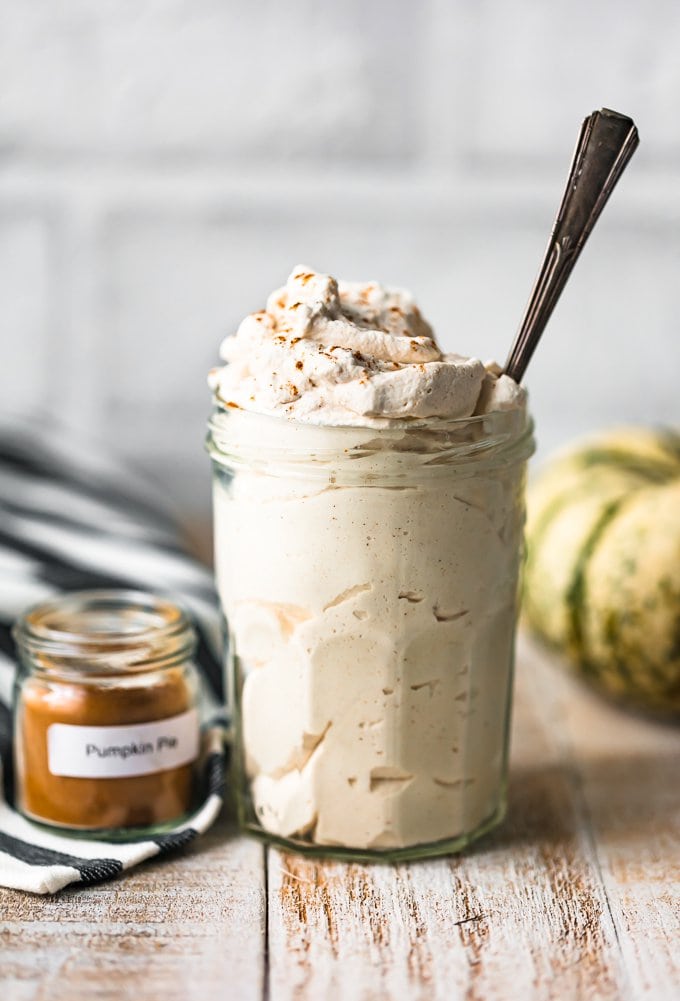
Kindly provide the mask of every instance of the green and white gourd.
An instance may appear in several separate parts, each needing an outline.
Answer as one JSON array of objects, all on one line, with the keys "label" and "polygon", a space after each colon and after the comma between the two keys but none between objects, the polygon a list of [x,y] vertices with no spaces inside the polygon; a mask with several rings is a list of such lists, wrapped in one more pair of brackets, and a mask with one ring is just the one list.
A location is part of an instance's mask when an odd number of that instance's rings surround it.
[{"label": "green and white gourd", "polygon": [[524,617],[537,634],[564,653],[582,674],[612,695],[648,709],[680,714],[680,433],[623,428],[582,442],[555,458],[529,488],[524,596]]}]

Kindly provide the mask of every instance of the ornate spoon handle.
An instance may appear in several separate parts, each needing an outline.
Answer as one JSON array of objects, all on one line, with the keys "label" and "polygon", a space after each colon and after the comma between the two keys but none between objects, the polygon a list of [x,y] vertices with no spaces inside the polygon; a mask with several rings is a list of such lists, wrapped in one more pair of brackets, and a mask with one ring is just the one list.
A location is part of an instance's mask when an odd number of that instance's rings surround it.
[{"label": "ornate spoon handle", "polygon": [[516,381],[520,382],[551,314],[585,243],[617,182],[639,143],[637,128],[631,118],[606,109],[591,113],[582,125],[562,201],[555,221],[546,253],[519,330],[508,357],[504,371]]}]

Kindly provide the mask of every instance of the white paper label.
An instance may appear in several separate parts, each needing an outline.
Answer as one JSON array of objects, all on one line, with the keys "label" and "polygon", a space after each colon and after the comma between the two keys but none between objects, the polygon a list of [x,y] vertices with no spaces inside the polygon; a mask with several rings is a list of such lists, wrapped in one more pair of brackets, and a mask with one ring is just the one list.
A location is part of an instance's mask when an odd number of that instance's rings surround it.
[{"label": "white paper label", "polygon": [[47,732],[48,764],[49,770],[53,775],[83,778],[114,778],[152,774],[185,765],[195,760],[199,752],[199,723],[197,710],[191,710],[157,722],[119,726],[94,727],[57,723],[49,725]]}]

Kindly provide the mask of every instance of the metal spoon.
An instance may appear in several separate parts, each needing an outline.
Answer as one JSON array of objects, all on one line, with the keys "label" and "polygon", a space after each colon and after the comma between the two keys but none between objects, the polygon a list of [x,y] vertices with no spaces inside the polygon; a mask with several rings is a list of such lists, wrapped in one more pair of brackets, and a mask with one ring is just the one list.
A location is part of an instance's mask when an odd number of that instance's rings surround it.
[{"label": "metal spoon", "polygon": [[508,356],[504,372],[519,384],[545,327],[583,247],[611,193],[639,143],[637,128],[631,118],[606,109],[592,113],[583,123],[576,147],[568,179],[541,269],[535,284],[518,333]]}]

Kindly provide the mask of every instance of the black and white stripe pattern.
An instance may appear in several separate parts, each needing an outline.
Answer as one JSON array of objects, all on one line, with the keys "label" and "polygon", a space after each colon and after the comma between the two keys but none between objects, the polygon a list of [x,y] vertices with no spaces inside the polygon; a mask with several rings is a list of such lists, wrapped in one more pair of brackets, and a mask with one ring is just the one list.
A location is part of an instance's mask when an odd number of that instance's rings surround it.
[{"label": "black and white stripe pattern", "polygon": [[[53,421],[23,418],[0,423],[0,771],[5,783],[0,782],[0,885],[41,893],[52,893],[72,883],[89,884],[105,880],[153,856],[183,847],[211,825],[221,808],[223,798],[225,717],[220,662],[220,622],[211,574],[182,552],[173,518],[141,476],[55,427]],[[199,638],[197,661],[201,675],[203,717],[212,721],[205,729],[202,804],[188,820],[152,839],[109,842],[81,839],[33,825],[11,809],[11,705],[16,666],[11,628],[18,615],[28,605],[67,590],[126,587],[166,594],[179,600],[191,615]]]}]

